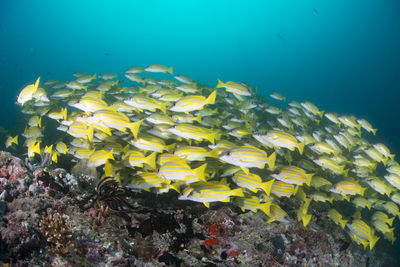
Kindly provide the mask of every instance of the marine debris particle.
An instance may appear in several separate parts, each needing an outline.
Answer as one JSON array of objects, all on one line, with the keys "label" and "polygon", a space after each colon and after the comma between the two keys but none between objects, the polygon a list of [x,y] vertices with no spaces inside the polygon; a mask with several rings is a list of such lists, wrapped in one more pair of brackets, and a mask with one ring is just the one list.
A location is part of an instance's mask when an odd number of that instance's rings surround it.
[{"label": "marine debris particle", "polygon": [[[118,74],[87,75],[79,72],[74,73],[75,78],[67,81],[48,80],[43,82],[39,79],[23,88],[17,100],[29,122],[22,135],[29,163],[47,156],[55,166],[61,157],[86,163],[89,169],[97,168],[104,176],[97,188],[97,200],[103,201],[110,209],[123,212],[131,208],[118,184],[137,190],[146,190],[160,195],[173,190],[179,193],[179,199],[203,203],[207,208],[215,202],[230,202],[246,211],[256,212],[262,210],[268,222],[291,224],[297,219],[305,227],[322,218],[329,218],[338,230],[343,229],[354,243],[370,249],[385,239],[392,243],[396,240],[392,225],[394,218],[400,218],[400,166],[387,146],[373,141],[376,131],[367,120],[350,115],[340,115],[333,112],[324,112],[311,102],[286,101],[286,97],[277,92],[271,92],[271,103],[264,97],[257,95],[257,89],[241,82],[219,80],[215,87],[204,85],[184,75],[173,75],[173,68],[158,64],[145,67],[130,67],[125,73],[126,80],[118,80]],[[55,133],[49,126],[51,120],[58,122],[57,142],[50,142],[42,136]],[[218,243],[218,234],[214,233],[202,240],[209,246]],[[6,146],[18,146],[18,138],[11,134]],[[290,200],[297,204],[297,211],[288,210]],[[1,175],[9,177],[4,170]],[[104,177],[115,177],[112,181]]]}]

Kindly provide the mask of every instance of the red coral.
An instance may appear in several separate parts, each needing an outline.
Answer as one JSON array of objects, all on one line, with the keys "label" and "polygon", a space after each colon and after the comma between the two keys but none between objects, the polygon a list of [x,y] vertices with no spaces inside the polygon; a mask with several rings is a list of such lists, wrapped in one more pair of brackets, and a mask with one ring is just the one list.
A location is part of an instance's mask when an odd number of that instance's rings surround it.
[{"label": "red coral", "polygon": [[208,230],[209,234],[216,238],[217,238],[220,232],[221,224],[217,222],[218,223],[215,223],[208,227]]},{"label": "red coral", "polygon": [[238,256],[238,255],[237,251],[231,251],[229,254],[230,257],[234,257]]},{"label": "red coral", "polygon": [[213,238],[206,238],[208,239],[204,240],[204,244],[207,246],[212,246],[218,244],[218,240]]}]

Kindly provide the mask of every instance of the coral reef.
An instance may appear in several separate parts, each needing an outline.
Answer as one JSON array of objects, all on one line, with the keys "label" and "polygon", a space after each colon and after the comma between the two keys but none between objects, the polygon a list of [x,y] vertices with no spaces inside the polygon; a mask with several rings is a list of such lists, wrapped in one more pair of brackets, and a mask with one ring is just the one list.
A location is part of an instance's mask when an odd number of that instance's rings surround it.
[{"label": "coral reef", "polygon": [[[0,202],[0,264],[16,266],[272,266],[398,266],[393,247],[383,245],[375,248],[371,251],[364,251],[362,247],[356,245],[331,221],[323,216],[313,218],[308,227],[304,228],[301,222],[293,221],[286,223],[274,222],[268,224],[266,215],[262,212],[243,212],[234,205],[225,204],[215,205],[209,210],[201,204],[176,200],[176,192],[158,195],[146,192],[132,192],[123,188],[111,179],[98,180],[96,188],[96,177],[82,176],[78,177],[62,169],[37,168],[33,173],[27,170],[23,177],[11,180],[4,178],[0,181],[0,195],[7,191],[7,197]],[[3,157],[8,157],[11,161],[0,158],[0,162],[23,162],[12,158],[10,154],[0,153]],[[298,208],[293,202],[287,202],[285,210],[294,210]],[[17,167],[24,169],[21,164]]]}]

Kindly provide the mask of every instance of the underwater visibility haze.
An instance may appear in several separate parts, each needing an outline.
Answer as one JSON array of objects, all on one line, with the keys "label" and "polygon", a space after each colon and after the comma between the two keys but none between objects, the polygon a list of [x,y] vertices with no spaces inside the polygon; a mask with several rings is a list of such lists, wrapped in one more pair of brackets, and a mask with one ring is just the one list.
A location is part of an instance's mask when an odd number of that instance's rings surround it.
[{"label": "underwater visibility haze", "polygon": [[[94,266],[153,264],[207,266],[252,266],[308,264],[312,266],[365,265],[380,266],[398,261],[400,213],[399,115],[400,83],[400,1],[287,1],[34,1],[0,1],[0,89],[2,102],[0,117],[2,151],[0,157],[0,199],[7,207],[1,231],[0,260],[5,263],[19,261],[33,265],[41,261]],[[35,216],[15,216],[20,209],[16,203],[25,200],[32,203]],[[44,206],[34,208],[34,200],[46,198]],[[111,229],[118,224],[124,233]],[[119,246],[104,245],[114,240]],[[39,248],[49,252],[36,255]]]}]

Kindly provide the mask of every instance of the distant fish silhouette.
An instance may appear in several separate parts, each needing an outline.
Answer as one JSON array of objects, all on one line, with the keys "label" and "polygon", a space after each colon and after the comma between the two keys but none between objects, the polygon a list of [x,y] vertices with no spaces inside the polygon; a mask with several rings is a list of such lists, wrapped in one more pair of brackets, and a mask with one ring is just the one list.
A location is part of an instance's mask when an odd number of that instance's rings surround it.
[{"label": "distant fish silhouette", "polygon": [[105,51],[104,56],[109,56],[110,55],[107,51],[106,53]]},{"label": "distant fish silhouette", "polygon": [[279,33],[276,35],[280,40],[285,42],[287,40]]},{"label": "distant fish silhouette", "polygon": [[315,8],[313,8],[314,13],[317,15],[319,15],[319,13],[317,9]]}]

